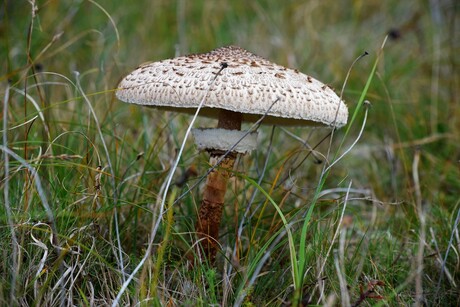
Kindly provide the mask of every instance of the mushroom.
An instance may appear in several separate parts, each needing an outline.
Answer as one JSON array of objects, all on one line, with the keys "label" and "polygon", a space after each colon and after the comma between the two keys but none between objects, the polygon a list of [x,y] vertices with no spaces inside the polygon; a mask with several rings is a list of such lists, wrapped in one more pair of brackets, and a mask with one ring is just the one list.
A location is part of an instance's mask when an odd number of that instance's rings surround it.
[{"label": "mushroom", "polygon": [[204,255],[213,263],[218,249],[219,229],[227,186],[227,182],[232,173],[235,160],[238,154],[243,154],[255,149],[257,144],[256,138],[257,134],[241,131],[242,121],[254,122],[263,117],[262,123],[269,124],[299,126],[326,126],[338,128],[346,124],[348,115],[347,107],[330,87],[315,79],[296,70],[280,66],[237,46],[226,46],[201,54],[195,54],[168,59],[143,65],[126,76],[119,84],[116,95],[120,100],[131,103],[155,107],[171,111],[193,113],[203,100],[200,115],[218,118],[217,129],[195,129],[193,133],[198,149],[210,152],[210,164],[213,170],[208,174],[196,224],[196,230]]}]

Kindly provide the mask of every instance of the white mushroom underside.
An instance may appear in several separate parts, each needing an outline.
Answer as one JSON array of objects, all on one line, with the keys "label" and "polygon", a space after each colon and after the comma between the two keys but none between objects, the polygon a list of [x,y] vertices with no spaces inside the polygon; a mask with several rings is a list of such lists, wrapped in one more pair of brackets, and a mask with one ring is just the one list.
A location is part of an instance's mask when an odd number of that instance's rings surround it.
[{"label": "white mushroom underside", "polygon": [[[348,111],[346,106],[330,87],[317,80],[298,71],[280,66],[238,47],[230,46],[220,48],[205,54],[191,55],[161,61],[141,66],[123,79],[119,85],[117,92],[117,98],[126,102],[152,106],[161,106],[171,108],[196,108],[206,95],[203,106],[207,108],[221,108],[247,114],[267,115],[271,117],[299,120],[340,127],[347,123]],[[222,70],[216,78],[216,74]],[[223,64],[227,66],[222,69]]]},{"label": "white mushroom underside", "polygon": [[227,150],[244,154],[248,153],[257,148],[257,132],[251,132],[235,130],[229,130],[218,128],[212,128],[210,129],[192,129],[192,133],[196,143],[198,150],[218,150],[226,152]]}]

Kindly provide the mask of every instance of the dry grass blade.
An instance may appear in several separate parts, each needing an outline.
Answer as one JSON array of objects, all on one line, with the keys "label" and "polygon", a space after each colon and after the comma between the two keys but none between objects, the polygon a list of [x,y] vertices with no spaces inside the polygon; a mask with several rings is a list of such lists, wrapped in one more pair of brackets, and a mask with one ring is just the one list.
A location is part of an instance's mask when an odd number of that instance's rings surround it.
[{"label": "dry grass blade", "polygon": [[[13,213],[10,205],[9,196],[9,156],[7,152],[3,152],[4,174],[4,185],[3,189],[4,201],[4,205],[7,217],[8,226],[10,230],[11,234],[12,247],[11,260],[11,283],[10,298],[11,302],[16,302],[16,289],[17,277],[19,272],[18,259],[18,251],[19,245],[14,225]],[[2,134],[3,148],[8,148],[8,139],[7,135],[8,121],[9,88],[9,84],[8,84],[5,91],[3,107],[3,129]]]},{"label": "dry grass blade", "polygon": [[420,306],[424,305],[425,297],[423,287],[423,283],[422,278],[424,270],[424,249],[426,242],[426,216],[425,209],[422,204],[422,199],[420,185],[419,175],[418,170],[420,159],[420,151],[416,150],[413,160],[412,169],[413,178],[414,184],[415,198],[417,211],[420,223],[420,229],[418,249],[415,262],[415,267],[414,269],[416,273],[415,278],[415,305]]},{"label": "dry grass blade", "polygon": [[337,275],[339,280],[341,297],[341,306],[343,306],[347,307],[351,306],[350,302],[350,298],[347,286],[347,282],[344,275],[343,264],[343,258],[342,258],[338,255],[339,253],[338,251],[334,251],[334,262],[336,270]]}]

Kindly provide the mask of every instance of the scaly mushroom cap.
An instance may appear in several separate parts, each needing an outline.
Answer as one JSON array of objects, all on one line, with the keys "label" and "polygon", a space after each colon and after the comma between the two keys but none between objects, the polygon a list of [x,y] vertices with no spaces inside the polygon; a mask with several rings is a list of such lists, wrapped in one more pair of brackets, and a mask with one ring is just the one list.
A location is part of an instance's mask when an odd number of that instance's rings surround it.
[{"label": "scaly mushroom cap", "polygon": [[[128,75],[120,82],[116,95],[120,100],[131,103],[164,108],[173,111],[192,113],[207,93],[200,115],[217,117],[219,108],[242,113],[244,121],[257,121],[262,115],[268,114],[262,123],[286,125],[316,125],[321,124],[329,126],[340,127],[346,124],[348,115],[347,107],[331,88],[319,81],[296,70],[283,67],[234,45],[216,49],[208,53],[188,55],[142,65]],[[212,81],[221,69],[222,70],[212,85]]]}]

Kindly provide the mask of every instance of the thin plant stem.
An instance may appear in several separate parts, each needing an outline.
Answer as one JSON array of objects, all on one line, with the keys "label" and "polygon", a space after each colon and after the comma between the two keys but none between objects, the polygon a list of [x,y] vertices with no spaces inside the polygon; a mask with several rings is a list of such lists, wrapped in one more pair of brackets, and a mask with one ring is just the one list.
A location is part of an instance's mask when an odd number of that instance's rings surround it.
[{"label": "thin plant stem", "polygon": [[[322,274],[330,253],[337,238],[342,228],[341,229],[345,210],[346,209],[352,184],[351,180],[346,191],[345,200],[344,198],[343,206],[339,220],[337,227],[327,252],[323,262],[322,263],[319,271],[317,275],[317,279],[319,280]],[[322,297],[321,298],[321,294],[318,300],[317,304],[318,304]]]},{"label": "thin plant stem", "polygon": [[[327,172],[337,163],[353,149],[361,137],[363,132],[366,125],[368,113],[368,107],[366,107],[364,116],[363,123],[360,130],[358,135],[354,141],[349,147],[348,149],[344,151],[344,153],[334,160],[324,171],[325,172]],[[365,103],[365,106],[369,106],[370,105],[367,101],[367,103]]]},{"label": "thin plant stem", "polygon": [[[18,258],[18,249],[19,245],[15,231],[14,227],[14,223],[13,216],[9,201],[9,157],[8,153],[4,152],[4,185],[3,189],[4,193],[4,206],[6,211],[8,226],[10,228],[12,245],[11,262],[11,283],[10,296],[11,302],[15,305],[17,304],[16,293],[16,289],[17,277],[19,273]],[[6,87],[4,98],[3,117],[3,147],[6,148],[8,147],[8,139],[7,135],[8,125],[8,114],[9,92],[9,83]]]},{"label": "thin plant stem", "polygon": [[412,172],[414,184],[416,207],[420,222],[419,244],[415,262],[415,306],[424,306],[424,299],[423,282],[422,278],[424,269],[424,249],[426,238],[426,216],[425,211],[422,205],[422,200],[418,170],[420,159],[420,152],[418,149],[415,153],[412,166]]}]

